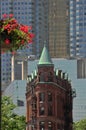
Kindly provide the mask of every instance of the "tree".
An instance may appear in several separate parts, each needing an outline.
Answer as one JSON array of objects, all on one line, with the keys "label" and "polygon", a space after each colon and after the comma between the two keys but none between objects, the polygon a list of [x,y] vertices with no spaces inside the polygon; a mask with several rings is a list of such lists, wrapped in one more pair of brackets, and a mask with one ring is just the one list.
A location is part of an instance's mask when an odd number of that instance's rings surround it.
[{"label": "tree", "polygon": [[74,123],[74,124],[73,127],[74,125],[74,130],[86,130],[86,119],[82,119],[81,121]]},{"label": "tree", "polygon": [[25,117],[24,116],[20,116],[14,113],[14,109],[16,108],[16,105],[14,105],[10,97],[4,96],[3,95],[1,102],[1,119],[2,117],[1,122],[1,130],[25,130],[25,126],[26,128],[25,123]]}]

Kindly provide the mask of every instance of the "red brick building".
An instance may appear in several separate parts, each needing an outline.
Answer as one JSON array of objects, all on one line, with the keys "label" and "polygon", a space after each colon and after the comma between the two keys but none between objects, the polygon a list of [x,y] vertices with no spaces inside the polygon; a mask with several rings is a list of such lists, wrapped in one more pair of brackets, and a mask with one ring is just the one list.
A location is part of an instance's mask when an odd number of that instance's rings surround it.
[{"label": "red brick building", "polygon": [[72,90],[70,82],[68,80],[68,76],[60,70],[56,70],[54,69],[54,65],[52,62],[47,49],[45,45],[44,47],[38,65],[38,70],[34,72],[31,76],[28,76],[28,81],[26,91],[26,92],[27,112],[26,117],[27,126],[26,127],[27,130],[72,130]]}]

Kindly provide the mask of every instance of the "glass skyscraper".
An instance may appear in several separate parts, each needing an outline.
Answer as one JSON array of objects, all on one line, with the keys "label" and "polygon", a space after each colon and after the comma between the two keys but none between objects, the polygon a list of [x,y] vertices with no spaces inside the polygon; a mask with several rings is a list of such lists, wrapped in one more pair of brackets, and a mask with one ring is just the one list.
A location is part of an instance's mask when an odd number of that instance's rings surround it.
[{"label": "glass skyscraper", "polygon": [[70,0],[70,6],[69,4],[70,8],[70,57],[75,58],[86,58],[86,0]]},{"label": "glass skyscraper", "polygon": [[49,48],[50,54],[52,58],[68,58],[69,56],[69,1],[67,0],[49,0]]}]

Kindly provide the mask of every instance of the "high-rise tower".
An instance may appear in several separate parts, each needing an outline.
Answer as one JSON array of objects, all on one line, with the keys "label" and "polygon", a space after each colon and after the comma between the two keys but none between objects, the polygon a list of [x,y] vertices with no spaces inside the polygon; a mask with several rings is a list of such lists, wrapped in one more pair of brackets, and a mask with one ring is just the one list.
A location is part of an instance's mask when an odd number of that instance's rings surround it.
[{"label": "high-rise tower", "polygon": [[51,57],[56,58],[68,58],[69,56],[69,5],[68,0],[49,0],[49,49],[51,56]]},{"label": "high-rise tower", "polygon": [[71,58],[86,58],[86,0],[70,0],[70,54]]}]

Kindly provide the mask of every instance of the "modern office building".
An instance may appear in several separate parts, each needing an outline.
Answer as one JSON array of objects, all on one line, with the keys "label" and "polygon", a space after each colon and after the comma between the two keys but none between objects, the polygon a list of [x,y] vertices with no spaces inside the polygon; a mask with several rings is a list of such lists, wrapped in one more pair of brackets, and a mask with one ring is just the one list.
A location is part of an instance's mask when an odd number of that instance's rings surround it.
[{"label": "modern office building", "polygon": [[26,91],[26,104],[27,110],[26,119],[27,125],[26,129],[29,130],[35,129],[36,130],[56,130],[60,129],[69,130],[73,130],[72,125],[73,120],[72,119],[72,88],[70,83],[68,80],[68,76],[60,70],[56,69],[54,72],[54,66],[53,62],[52,62],[47,49],[45,45],[44,47],[37,67],[37,73],[32,75],[28,77],[28,81]]},{"label": "modern office building", "polygon": [[34,3],[35,3],[34,6],[33,11],[34,9],[35,15],[34,13],[35,17],[34,15],[35,19],[34,21],[34,25],[33,29],[34,27],[35,37],[35,42],[31,45],[34,46],[32,51],[34,54],[35,55],[38,57],[40,56],[42,49],[44,45],[45,40],[47,44],[48,42],[48,31],[49,33],[48,26],[48,2],[50,1],[46,0],[35,0]]},{"label": "modern office building", "polygon": [[70,6],[69,4],[70,8],[70,57],[73,58],[86,58],[86,0],[70,0]]},{"label": "modern office building", "polygon": [[20,115],[24,115],[25,117],[26,113],[26,99],[25,95],[26,91],[26,80],[15,80],[12,82],[11,83],[5,90],[2,94],[4,96],[8,96],[12,98],[10,99],[12,99],[14,104],[17,106],[15,110],[13,111],[17,114]]},{"label": "modern office building", "polygon": [[49,48],[50,54],[52,58],[68,58],[69,56],[69,1],[67,0],[49,0]]}]

